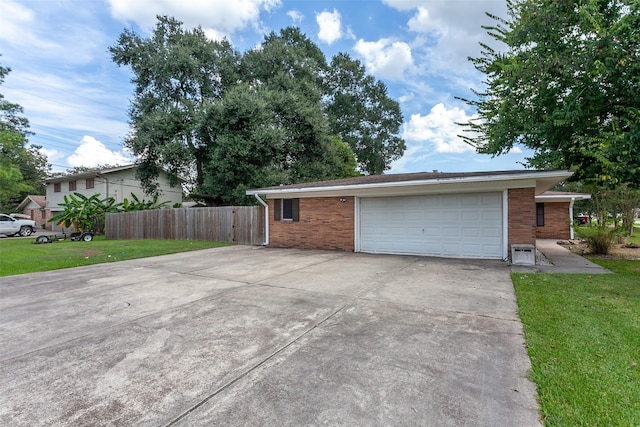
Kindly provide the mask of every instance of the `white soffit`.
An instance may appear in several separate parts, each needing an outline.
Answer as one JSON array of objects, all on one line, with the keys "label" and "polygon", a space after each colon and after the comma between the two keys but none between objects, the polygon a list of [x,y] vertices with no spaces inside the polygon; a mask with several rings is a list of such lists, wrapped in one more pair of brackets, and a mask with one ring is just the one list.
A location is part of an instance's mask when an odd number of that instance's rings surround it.
[{"label": "white soffit", "polygon": [[282,186],[282,188],[272,188],[248,190],[246,195],[266,195],[275,198],[282,197],[293,198],[354,196],[359,197],[382,197],[455,193],[498,191],[513,188],[535,188],[535,194],[541,194],[556,184],[570,177],[573,173],[565,171],[523,171],[523,173],[458,177],[422,180],[372,183],[345,185],[324,185],[316,187],[306,185],[304,188],[298,188],[294,185]]}]

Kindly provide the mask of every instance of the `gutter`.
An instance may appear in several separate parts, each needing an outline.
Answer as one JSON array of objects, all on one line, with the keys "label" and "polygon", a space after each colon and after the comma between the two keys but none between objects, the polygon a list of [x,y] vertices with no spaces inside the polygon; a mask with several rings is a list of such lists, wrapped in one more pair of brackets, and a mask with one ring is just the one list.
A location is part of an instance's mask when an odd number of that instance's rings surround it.
[{"label": "gutter", "polygon": [[268,247],[269,241],[269,211],[268,204],[256,193],[254,194],[253,194],[256,199],[265,209],[265,233],[263,245]]},{"label": "gutter", "polygon": [[404,187],[461,183],[472,183],[498,181],[521,180],[533,180],[545,178],[568,178],[572,174],[565,171],[541,171],[529,174],[491,175],[467,177],[442,178],[421,180],[405,181],[398,181],[358,184],[348,184],[310,187],[296,187],[294,183],[283,188],[269,188],[249,190],[245,191],[247,195],[267,194],[284,195],[292,193],[336,192],[342,192],[353,190],[385,188]]}]

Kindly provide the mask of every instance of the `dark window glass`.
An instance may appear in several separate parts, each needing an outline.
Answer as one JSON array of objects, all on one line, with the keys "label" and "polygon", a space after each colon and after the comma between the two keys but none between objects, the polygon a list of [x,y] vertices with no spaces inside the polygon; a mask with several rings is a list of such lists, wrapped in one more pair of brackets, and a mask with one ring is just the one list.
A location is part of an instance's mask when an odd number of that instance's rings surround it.
[{"label": "dark window glass", "polygon": [[94,178],[90,178],[86,179],[86,189],[93,189],[94,187]]},{"label": "dark window glass", "polygon": [[545,225],[544,218],[544,203],[537,203],[536,206],[536,222],[537,226],[543,226]]},{"label": "dark window glass", "polygon": [[283,199],[282,202],[282,219],[285,220],[293,220],[293,200],[291,199]]},{"label": "dark window glass", "polygon": [[70,181],[69,184],[69,191],[76,191],[76,181]]},{"label": "dark window glass", "polygon": [[59,183],[54,183],[54,192],[61,192],[61,184]]}]

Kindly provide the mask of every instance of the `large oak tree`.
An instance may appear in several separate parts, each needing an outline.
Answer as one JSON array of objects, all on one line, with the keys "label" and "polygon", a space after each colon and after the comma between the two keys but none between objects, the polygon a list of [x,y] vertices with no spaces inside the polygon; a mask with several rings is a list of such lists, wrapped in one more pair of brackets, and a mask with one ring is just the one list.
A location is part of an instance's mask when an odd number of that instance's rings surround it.
[{"label": "large oak tree", "polygon": [[[365,75],[362,65],[347,58],[328,65],[322,51],[297,28],[290,27],[268,34],[259,46],[242,54],[235,51],[227,41],[209,41],[201,29],[185,30],[180,22],[168,17],[160,17],[151,37],[144,38],[126,29],[110,51],[115,62],[132,69],[135,94],[130,113],[132,131],[125,143],[141,160],[140,176],[150,192],[160,167],[164,167],[174,174],[189,175],[190,169],[195,171],[195,195],[211,204],[246,203],[244,192],[247,188],[353,176],[357,168],[363,173],[381,173],[404,152],[404,143],[397,135],[401,118],[398,103],[388,98],[385,85]],[[344,123],[338,123],[338,115],[350,119]]]}]

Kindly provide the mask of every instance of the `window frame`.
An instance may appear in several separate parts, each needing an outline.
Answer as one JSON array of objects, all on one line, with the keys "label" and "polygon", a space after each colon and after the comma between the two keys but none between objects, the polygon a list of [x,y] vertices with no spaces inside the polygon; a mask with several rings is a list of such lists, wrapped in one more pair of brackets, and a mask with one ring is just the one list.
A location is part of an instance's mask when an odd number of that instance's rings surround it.
[{"label": "window frame", "polygon": [[536,226],[540,227],[544,227],[545,225],[545,214],[544,203],[536,203]]},{"label": "window frame", "polygon": [[[274,221],[289,222],[299,222],[299,198],[294,198],[292,199],[274,199]],[[285,216],[285,204],[290,204],[291,211],[290,218]]]},{"label": "window frame", "polygon": [[76,191],[77,191],[77,181],[73,180],[75,181],[70,181],[68,182],[68,186],[69,192]]},{"label": "window frame", "polygon": [[94,178],[87,178],[85,181],[85,188],[88,189],[94,189],[95,187],[95,185]]},{"label": "window frame", "polygon": [[54,193],[58,193],[61,192],[61,183],[54,183]]}]

